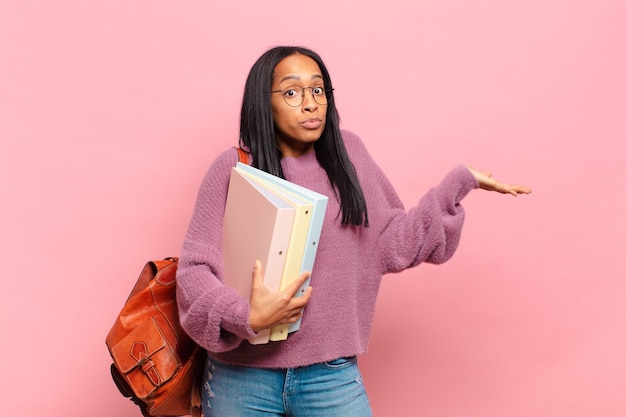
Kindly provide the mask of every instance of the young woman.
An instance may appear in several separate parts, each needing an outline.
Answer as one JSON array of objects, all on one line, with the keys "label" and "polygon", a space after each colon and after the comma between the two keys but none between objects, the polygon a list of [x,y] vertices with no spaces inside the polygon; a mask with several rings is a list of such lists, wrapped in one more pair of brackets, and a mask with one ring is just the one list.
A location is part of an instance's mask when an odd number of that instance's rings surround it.
[{"label": "young woman", "polygon": [[[178,274],[178,301],[181,323],[191,337],[208,351],[203,396],[203,409],[207,417],[261,416],[354,417],[371,416],[371,411],[355,358],[366,352],[379,285],[383,274],[400,271],[423,262],[442,263],[449,259],[458,247],[464,215],[460,202],[472,189],[479,188],[515,195],[530,193],[529,187],[504,184],[486,174],[458,165],[412,209],[406,211],[392,186],[355,134],[340,129],[330,76],[320,57],[311,50],[295,47],[277,47],[266,52],[252,67],[246,83],[241,113],[240,146],[248,152],[253,166],[328,196],[329,200],[309,289],[302,297],[292,297],[298,288],[310,275],[304,273],[286,290],[274,294],[263,285],[263,264],[250,265],[253,288],[250,299],[243,299],[234,289],[223,285],[222,236],[221,227],[231,169],[238,160],[237,151],[231,148],[220,154],[212,164],[203,180],[180,258]],[[262,329],[296,321],[303,314],[302,326],[284,341],[252,346],[246,340]]]}]

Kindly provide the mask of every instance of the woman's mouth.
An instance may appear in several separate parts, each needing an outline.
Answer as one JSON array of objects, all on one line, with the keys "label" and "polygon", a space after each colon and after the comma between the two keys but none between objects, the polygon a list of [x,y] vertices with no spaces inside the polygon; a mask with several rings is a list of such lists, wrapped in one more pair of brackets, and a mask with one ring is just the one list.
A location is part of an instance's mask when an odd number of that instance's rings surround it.
[{"label": "woman's mouth", "polygon": [[310,118],[300,123],[302,126],[308,129],[315,129],[319,128],[322,124],[323,123],[321,119],[315,118]]}]

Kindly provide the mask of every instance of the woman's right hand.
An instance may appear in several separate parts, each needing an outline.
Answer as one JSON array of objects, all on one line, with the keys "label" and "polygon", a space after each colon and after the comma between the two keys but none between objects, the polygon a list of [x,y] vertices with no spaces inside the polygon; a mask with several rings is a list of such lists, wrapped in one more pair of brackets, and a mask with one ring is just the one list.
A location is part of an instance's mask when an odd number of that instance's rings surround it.
[{"label": "woman's right hand", "polygon": [[249,323],[253,331],[257,332],[266,329],[282,324],[289,324],[297,321],[302,314],[303,309],[309,301],[312,291],[312,287],[308,287],[302,296],[294,297],[294,296],[303,283],[309,278],[311,272],[306,272],[298,276],[288,287],[281,291],[277,292],[272,292],[264,285],[264,272],[262,267],[260,261],[256,261],[254,267],[252,277],[253,282],[250,300],[250,308]]}]

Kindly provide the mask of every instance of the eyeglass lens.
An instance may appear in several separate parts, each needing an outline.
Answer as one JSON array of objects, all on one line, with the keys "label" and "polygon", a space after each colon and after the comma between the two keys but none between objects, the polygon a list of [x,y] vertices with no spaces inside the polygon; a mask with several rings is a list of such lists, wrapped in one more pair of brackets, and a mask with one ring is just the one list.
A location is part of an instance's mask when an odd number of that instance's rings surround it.
[{"label": "eyeglass lens", "polygon": [[305,90],[310,90],[311,94],[316,102],[321,105],[328,105],[328,100],[325,89],[322,87],[303,87],[295,86],[291,87],[283,92],[283,97],[286,103],[291,106],[294,107],[300,106],[303,103],[304,99]]}]

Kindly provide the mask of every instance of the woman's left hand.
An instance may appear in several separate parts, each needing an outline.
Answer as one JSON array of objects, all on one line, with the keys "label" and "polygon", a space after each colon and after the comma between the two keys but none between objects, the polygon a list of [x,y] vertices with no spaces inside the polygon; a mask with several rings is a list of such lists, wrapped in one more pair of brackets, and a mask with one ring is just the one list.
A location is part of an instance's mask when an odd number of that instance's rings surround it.
[{"label": "woman's left hand", "polygon": [[530,187],[523,185],[512,185],[500,182],[493,178],[491,172],[485,171],[478,171],[468,166],[468,168],[478,183],[480,188],[489,191],[494,191],[505,194],[509,194],[516,196],[519,194],[530,194],[532,191]]}]

